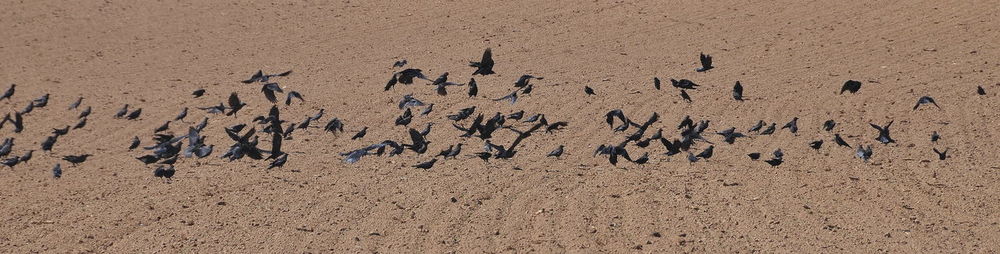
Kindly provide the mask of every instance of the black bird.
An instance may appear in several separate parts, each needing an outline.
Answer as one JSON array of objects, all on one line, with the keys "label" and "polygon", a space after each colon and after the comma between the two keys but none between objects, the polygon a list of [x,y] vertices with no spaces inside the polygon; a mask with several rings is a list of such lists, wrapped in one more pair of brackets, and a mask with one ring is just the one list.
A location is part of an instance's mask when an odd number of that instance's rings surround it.
[{"label": "black bird", "polygon": [[748,157],[752,159],[750,160],[755,160],[755,161],[759,159],[761,155],[760,153],[755,153],[757,152],[753,153],[747,154]]},{"label": "black bird", "polygon": [[10,154],[14,145],[14,138],[6,138],[3,143],[0,147],[0,157],[6,156],[6,155]]},{"label": "black bird", "polygon": [[478,92],[478,86],[474,78],[471,78],[468,84],[469,85],[468,94],[469,97],[473,97],[477,96]]},{"label": "black bird", "polygon": [[32,157],[33,159],[33,154],[34,150],[29,150],[29,151],[24,154],[24,155],[20,157],[20,162],[24,163],[28,162]]},{"label": "black bird", "polygon": [[69,132],[70,128],[70,126],[65,126],[64,128],[60,129],[53,129],[52,135],[53,134],[59,136],[65,135]]},{"label": "black bird", "polygon": [[20,113],[25,114],[31,113],[35,107],[35,104],[29,102],[29,103],[24,109],[20,111]]},{"label": "black bird", "polygon": [[839,134],[835,134],[834,139],[833,139],[837,145],[847,147],[851,148],[851,147],[848,143],[843,140]]},{"label": "black bird", "polygon": [[516,112],[512,113],[507,116],[508,119],[516,120],[520,120],[522,119],[525,112],[523,110]]},{"label": "black bird", "polygon": [[[429,80],[423,73],[422,75],[422,70],[418,69],[405,69],[405,70],[398,72],[394,74],[394,79],[397,79],[399,84],[400,83],[408,85],[413,83],[413,78],[417,78],[425,80]],[[387,85],[387,88],[390,88],[392,86]]]},{"label": "black bird", "polygon": [[253,75],[252,75],[250,79],[242,81],[240,82],[247,84],[255,82],[268,82],[271,77],[282,77],[290,75],[292,72],[291,70],[277,74],[268,74],[266,75],[261,71],[260,70]]},{"label": "black bird", "polygon": [[941,138],[937,131],[933,131],[931,135],[931,140],[932,142],[936,142]]},{"label": "black bird", "polygon": [[667,150],[666,154],[664,155],[671,156],[680,153],[681,148],[679,146],[680,141],[679,141],[675,139],[674,142],[669,142],[666,138],[661,138],[659,139],[664,146]]},{"label": "black bird", "polygon": [[15,112],[14,119],[10,120],[15,127],[14,132],[16,133],[20,133],[24,128],[22,114],[18,112]]},{"label": "black bird", "polygon": [[621,109],[610,110],[605,116],[607,124],[608,122],[609,128],[618,129],[623,127],[615,128],[614,127],[614,119],[616,118],[623,122],[623,126],[627,128],[632,122],[626,117]]},{"label": "black bird", "polygon": [[759,120],[758,123],[757,123],[750,128],[749,127],[748,132],[758,132],[765,124],[763,120]]},{"label": "black bird", "polygon": [[63,157],[63,160],[70,162],[72,165],[76,165],[82,163],[86,161],[88,157],[93,156],[90,154],[84,154],[80,155],[68,155]]},{"label": "black bird", "polygon": [[283,90],[279,87],[277,83],[267,83],[262,86],[261,91],[265,96],[265,97],[268,101],[272,103],[276,103],[277,99],[275,93],[276,92],[283,92]]},{"label": "black bird", "polygon": [[893,143],[895,143],[895,139],[894,141],[890,136],[889,126],[890,127],[894,121],[890,121],[887,125],[883,127],[873,124],[870,123],[871,126],[879,131],[879,136],[875,139],[878,141],[884,144]]},{"label": "black bird", "polygon": [[82,102],[83,98],[84,97],[78,97],[78,99],[69,105],[68,109],[71,110],[78,108]]},{"label": "black bird", "polygon": [[73,128],[74,129],[78,129],[82,128],[86,125],[87,121],[87,118],[81,118],[78,122]]},{"label": "black bird", "polygon": [[837,123],[833,120],[832,119],[824,122],[823,126],[824,130],[828,131],[828,132],[833,130]]},{"label": "black bird", "polygon": [[395,125],[401,125],[405,126],[409,124],[412,120],[413,116],[411,110],[407,107],[406,109],[402,115],[398,117],[395,121]]},{"label": "black bird", "polygon": [[176,173],[175,169],[173,165],[169,165],[165,166],[161,165],[156,168],[153,173],[154,177],[158,177],[167,178],[167,179],[172,178],[175,174]]},{"label": "black bird", "polygon": [[6,99],[10,99],[15,92],[16,84],[11,84],[11,85],[5,92],[1,97],[0,95],[0,100]]},{"label": "black bird", "polygon": [[193,98],[198,98],[204,95],[206,91],[205,89],[198,89],[194,91],[193,90],[192,95],[195,97]]},{"label": "black bird", "polygon": [[449,149],[448,153],[447,153],[443,155],[445,159],[449,158],[453,158],[457,157],[460,153],[462,149],[462,143],[458,143],[453,149]]},{"label": "black bird", "polygon": [[430,169],[434,165],[437,160],[436,158],[435,158],[428,161],[414,165],[413,166],[413,167],[423,169]]},{"label": "black bird", "polygon": [[[500,149],[501,151],[494,157],[502,159],[508,159],[513,157],[516,152],[516,148],[522,141],[528,137],[530,137],[533,132],[541,128],[545,123],[537,123],[529,129],[525,131],[519,131],[514,129],[510,129],[519,134],[517,138],[505,149]],[[623,142],[621,146],[625,146]],[[622,147],[622,153],[624,150]]]},{"label": "black bird", "polygon": [[181,112],[175,117],[174,121],[181,121],[187,116],[188,112],[188,108],[186,107],[184,108],[183,108]]},{"label": "black bird", "polygon": [[52,170],[53,177],[58,179],[59,178],[62,176],[62,170],[61,165],[57,163]]},{"label": "black bird", "polygon": [[283,167],[283,166],[287,161],[288,154],[287,153],[283,153],[272,161],[268,168],[268,169],[272,169],[276,167]]},{"label": "black bird", "polygon": [[391,76],[391,78],[387,83],[384,88],[384,91],[387,91],[393,88],[398,82],[398,75],[399,74],[395,73]]},{"label": "black bird", "polygon": [[207,125],[208,123],[208,119],[206,116],[199,124],[194,127],[196,130],[200,131],[204,129]]},{"label": "black bird", "polygon": [[696,156],[702,158],[707,159],[711,158],[713,154],[714,147],[715,146],[711,145],[709,147],[705,149]]},{"label": "black bird", "polygon": [[230,116],[234,115],[247,104],[241,101],[240,100],[236,92],[233,92],[229,97],[228,102],[230,111],[225,115]]},{"label": "black bird", "polygon": [[49,94],[46,94],[32,101],[33,106],[36,107],[41,108],[46,106],[49,100]]},{"label": "black bird", "polygon": [[395,68],[404,67],[408,62],[404,59],[400,60],[399,60],[395,62],[394,61],[393,68]]},{"label": "black bird", "polygon": [[304,129],[308,128],[311,123],[311,119],[313,118],[308,117],[296,127],[299,129]]},{"label": "black bird", "polygon": [[351,139],[354,140],[362,138],[366,135],[368,127],[364,127],[364,128],[355,134]]},{"label": "black bird", "polygon": [[590,87],[585,85],[584,90],[587,95],[596,95],[594,90]]},{"label": "black bird", "polygon": [[128,114],[126,117],[127,120],[134,120],[140,117],[142,112],[142,108],[140,108]]},{"label": "black bird", "polygon": [[166,121],[164,124],[158,127],[154,130],[154,133],[157,133],[165,131],[169,129],[169,124],[172,122],[170,121]]},{"label": "black bird", "polygon": [[822,140],[816,140],[818,141],[814,141],[809,144],[810,147],[817,150],[821,148],[823,144],[824,141]]},{"label": "black bird", "polygon": [[745,137],[745,135],[736,131],[735,127],[734,127],[727,129],[716,133],[723,136],[724,136],[724,141],[727,143],[732,144],[734,143],[736,138],[743,137]]},{"label": "black bird", "polygon": [[529,85],[525,87],[521,90],[522,95],[526,95],[530,94],[533,90],[533,85]]},{"label": "black bird", "polygon": [[769,135],[773,134],[776,129],[776,124],[774,123],[773,122],[770,126],[763,131],[758,134],[763,135]]},{"label": "black bird", "polygon": [[661,90],[661,81],[658,77],[654,77],[653,80],[653,84],[655,89],[657,90]]},{"label": "black bird", "polygon": [[733,98],[738,101],[743,101],[743,87],[739,81],[737,81],[733,88]]},{"label": "black bird", "polygon": [[433,104],[428,104],[428,106],[423,109],[420,114],[420,115],[424,116],[427,115],[433,111],[433,108],[434,104],[432,103]]},{"label": "black bird", "polygon": [[89,116],[92,112],[92,108],[93,107],[89,106],[87,108],[82,111],[81,112],[78,117],[79,118],[83,118]]},{"label": "black bird", "polygon": [[[325,125],[324,130],[325,131],[332,132],[336,131],[343,132],[343,127],[344,125],[339,118],[333,118]],[[292,129],[294,128],[290,128],[288,129]],[[287,137],[287,132],[286,135]]]},{"label": "black bird", "polygon": [[[325,112],[325,109],[320,109],[316,114],[310,117],[309,118],[314,121],[321,119]],[[277,115],[278,110],[275,108],[273,109],[275,113],[274,115]]]},{"label": "black bird", "polygon": [[983,87],[981,86],[977,86],[977,94],[980,95],[986,95],[986,93]]},{"label": "black bird", "polygon": [[128,150],[132,150],[136,148],[140,145],[140,140],[136,135],[132,140],[128,148]]},{"label": "black bird", "polygon": [[689,103],[693,102],[692,101],[691,97],[687,94],[685,90],[681,90],[681,94],[680,95],[682,98],[683,99]]},{"label": "black bird", "polygon": [[692,81],[687,79],[676,80],[674,79],[670,79],[672,86],[683,89],[696,89],[696,87],[700,85],[698,85]]},{"label": "black bird", "polygon": [[632,162],[636,164],[641,165],[647,163],[649,160],[648,152],[646,153],[645,153],[637,159],[633,160]]},{"label": "black bird", "polygon": [[260,80],[264,77],[262,70],[259,70],[259,71],[252,75],[249,79],[241,81],[242,83],[247,84],[259,81]]},{"label": "black bird", "polygon": [[125,116],[128,112],[129,104],[125,104],[124,107],[119,110],[114,116],[114,118],[121,118]]},{"label": "black bird", "polygon": [[796,117],[792,117],[794,118],[780,129],[784,129],[788,128],[793,134],[797,133],[798,130],[797,123],[798,118]]},{"label": "black bird", "polygon": [[933,98],[929,96],[923,96],[919,98],[918,101],[913,108],[913,110],[916,110],[920,105],[929,103],[935,105],[939,110],[940,108]]},{"label": "black bird", "polygon": [[783,163],[783,159],[781,158],[774,158],[770,159],[765,161],[765,162],[773,167],[776,167]]},{"label": "black bird", "polygon": [[853,94],[859,91],[861,87],[862,83],[858,81],[853,80],[849,80],[844,83],[840,92],[842,95],[844,91],[848,91]]},{"label": "black bird", "polygon": [[421,136],[427,136],[431,131],[432,125],[435,123],[431,122],[428,122],[425,128],[420,133]]},{"label": "black bird", "polygon": [[948,157],[947,156],[948,149],[946,148],[943,152],[936,149],[937,148],[932,148],[933,152],[935,152],[938,156],[939,160],[944,160]]},{"label": "black bird", "polygon": [[473,154],[475,156],[486,162],[488,162],[489,158],[490,158],[494,155],[492,153],[486,152],[478,152]]},{"label": "black bird", "polygon": [[714,68],[712,65],[712,57],[703,53],[700,53],[700,63],[703,66],[695,70],[698,72],[704,72]]},{"label": "black bird", "polygon": [[872,149],[870,145],[866,148],[863,146],[859,144],[856,153],[856,157],[862,159],[866,162],[870,159],[873,153]]},{"label": "black bird", "polygon": [[19,163],[21,161],[19,157],[16,156],[9,158],[1,160],[0,159],[0,164],[2,164],[12,168],[13,167]]},{"label": "black bird", "polygon": [[525,74],[520,77],[519,78],[515,83],[515,87],[519,87],[518,88],[527,86],[529,83],[531,79],[537,79],[542,81],[543,77],[537,77],[530,75]]},{"label": "black bird", "polygon": [[536,114],[526,119],[522,122],[529,123],[534,122],[539,120],[545,117],[544,116],[543,114]]},{"label": "black bird", "polygon": [[559,145],[556,149],[547,154],[547,157],[556,157],[557,159],[560,158],[564,151],[564,145]]},{"label": "black bird", "polygon": [[478,62],[470,62],[470,66],[477,68],[472,75],[489,75],[495,73],[493,70],[494,65],[494,61],[492,58],[492,53],[490,48],[487,48],[483,54],[481,60]]},{"label": "black bird", "polygon": [[51,151],[56,141],[59,136],[58,135],[54,135],[46,138],[41,144],[41,149],[44,151]]},{"label": "black bird", "polygon": [[773,153],[774,158],[764,161],[773,167],[775,167],[783,163],[783,155],[784,155],[781,149],[776,149]]},{"label": "black bird", "polygon": [[693,128],[695,127],[693,121],[690,117],[689,115],[686,115],[684,119],[682,119],[682,120],[676,129]]}]

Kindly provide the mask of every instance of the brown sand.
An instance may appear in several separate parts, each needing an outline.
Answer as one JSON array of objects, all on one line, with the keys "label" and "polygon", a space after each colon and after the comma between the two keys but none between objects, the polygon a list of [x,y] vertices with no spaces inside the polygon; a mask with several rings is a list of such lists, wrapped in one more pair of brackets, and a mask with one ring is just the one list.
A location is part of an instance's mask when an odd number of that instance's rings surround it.
[{"label": "brown sand", "polygon": [[[509,1],[494,3],[427,1],[399,4],[358,1],[231,2],[227,1],[54,1],[8,1],[0,11],[0,82],[20,85],[12,100],[0,102],[12,113],[43,93],[52,93],[50,105],[25,116],[27,130],[17,135],[5,126],[4,137],[15,137],[14,156],[36,148],[52,128],[75,124],[78,112],[65,109],[78,95],[95,110],[88,126],[61,138],[51,155],[37,151],[31,162],[0,172],[0,251],[5,252],[420,252],[595,252],[599,251],[792,252],[996,252],[999,235],[997,131],[1000,53],[1000,5],[987,1],[775,1],[751,4],[743,1]],[[653,127],[671,130],[684,115],[712,120],[711,132],[734,126],[744,130],[760,119],[781,124],[800,116],[798,136],[785,131],[724,144],[713,134],[717,154],[708,161],[690,164],[681,156],[665,157],[659,144],[632,152],[655,152],[650,164],[610,166],[605,158],[590,156],[595,146],[623,140],[603,123],[602,114],[617,107],[638,120],[658,111],[663,119]],[[218,158],[229,144],[221,127],[248,121],[270,108],[256,86],[237,83],[258,69],[273,72],[295,70],[281,85],[304,94],[307,102],[283,108],[285,119],[297,122],[323,108],[328,116],[344,119],[348,133],[333,135],[316,128],[297,131],[285,147],[292,154],[285,168],[266,171],[267,162],[244,159],[230,164]],[[213,116],[206,133],[216,150],[211,159],[181,159],[171,183],[152,176],[150,168],[131,158],[144,153],[125,149],[134,135],[148,144],[153,130],[185,107],[192,107],[187,123],[174,123],[172,130],[179,133],[207,114],[194,108],[217,104],[235,90],[250,104],[237,118]],[[474,104],[484,113],[524,111],[571,123],[564,131],[528,137],[514,159],[482,162],[467,155],[480,150],[481,140],[461,139],[444,116]],[[394,103],[408,92],[436,106],[430,117],[417,117],[410,126],[420,129],[428,122],[436,122],[429,154],[366,158],[354,165],[345,164],[337,154],[386,139],[403,140],[407,129],[391,124],[399,112]],[[458,83],[467,81],[473,69],[465,65],[489,46],[495,50],[498,74],[479,78],[480,98],[467,99],[463,87],[442,98],[421,82],[382,93],[393,61],[404,58],[433,77],[447,70]],[[869,164],[853,157],[854,150],[836,147],[819,125],[829,118],[841,123],[836,130],[852,144],[873,144],[874,158]],[[511,91],[514,79],[526,72],[546,77],[514,106],[490,101]],[[683,103],[674,89],[652,90],[653,77],[693,79],[704,87],[692,92],[693,104]],[[461,159],[442,161],[429,171],[409,167],[460,141],[468,145]],[[783,147],[787,162],[776,168],[745,158],[748,152],[768,152]],[[879,145],[869,123],[883,124],[891,120],[897,144]],[[111,115],[126,102],[145,111],[140,121],[113,120]],[[698,52],[713,54],[718,69],[695,74]],[[921,95],[932,95],[944,109],[910,109]],[[866,83],[857,95],[836,95],[848,78]],[[747,102],[733,102],[728,89],[739,79],[746,88]],[[96,155],[75,168],[57,158],[82,152]],[[568,147],[564,159],[554,160],[543,155],[562,143]],[[60,161],[66,170],[62,179],[52,179],[49,169]],[[950,159],[939,162],[930,148],[950,148]],[[348,137],[364,126],[371,127],[366,138],[352,142]],[[515,134],[499,130],[494,142],[507,145]],[[818,138],[829,141],[818,153],[805,145]],[[583,97],[584,84],[596,88],[598,96]],[[205,87],[209,94],[196,100],[189,93]],[[928,139],[934,129],[944,136],[936,145]],[[988,96],[974,95],[977,84],[986,87]]]}]

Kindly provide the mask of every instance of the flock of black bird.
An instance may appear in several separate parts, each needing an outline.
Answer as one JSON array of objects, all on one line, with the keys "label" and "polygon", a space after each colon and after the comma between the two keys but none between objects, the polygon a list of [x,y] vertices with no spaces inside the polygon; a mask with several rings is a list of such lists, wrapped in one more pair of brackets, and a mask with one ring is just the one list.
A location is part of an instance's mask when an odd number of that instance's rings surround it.
[{"label": "flock of black bird", "polygon": [[[251,123],[225,127],[224,132],[232,143],[220,157],[230,161],[246,159],[269,161],[269,169],[283,166],[289,158],[281,143],[290,138],[296,129],[306,129],[323,118],[324,109],[296,124],[282,118],[277,94],[284,93],[284,104],[289,107],[296,100],[304,102],[303,95],[295,91],[285,92],[275,80],[290,75],[291,71],[273,74],[258,71],[240,83],[259,86],[266,100],[273,104],[266,115],[255,116]],[[650,162],[649,151],[635,158],[628,151],[660,144],[665,149],[664,156],[684,154],[690,163],[712,158],[716,144],[706,137],[711,122],[684,117],[676,127],[677,135],[667,135],[661,127],[654,132],[651,127],[661,119],[655,112],[642,122],[634,122],[619,108],[605,113],[605,120],[612,132],[627,134],[621,142],[601,145],[594,151],[594,156],[606,156],[610,164],[617,165],[620,158],[638,165]],[[507,114],[477,112],[475,105],[446,116],[460,138],[479,138],[483,143],[482,150],[471,154],[485,161],[492,159],[511,159],[516,155],[518,146],[533,134],[557,132],[570,124],[564,121],[550,122],[543,113],[527,116],[524,110]],[[133,137],[128,147],[130,151],[140,148],[147,152],[135,159],[147,165],[152,165],[154,177],[171,178],[175,173],[174,164],[181,158],[205,158],[213,153],[214,145],[209,145],[203,131],[209,122],[209,116],[187,129],[186,135],[175,135],[170,132],[172,122],[183,122],[189,113],[186,107],[175,117],[153,130],[152,145],[143,146],[141,137]],[[367,156],[396,156],[408,151],[421,155],[428,152],[431,142],[427,137],[434,123],[428,123],[422,131],[408,127],[414,118],[425,116],[432,112],[434,104],[425,103],[411,95],[404,95],[397,105],[401,112],[394,125],[406,127],[408,140],[387,140],[341,153],[346,163],[355,163]],[[464,83],[451,82],[447,71],[433,80],[424,75],[422,69],[408,68],[393,72],[384,90],[389,91],[399,84],[410,85],[423,80],[441,96],[447,96],[449,87],[465,87],[469,98],[478,97],[479,90],[475,77]],[[744,133],[733,126],[716,132],[727,145],[752,135],[771,135],[780,130],[787,130],[795,135],[799,131],[798,118],[793,118],[779,129],[776,123],[757,122]],[[41,150],[50,154],[60,138],[70,134],[72,130],[84,128],[93,109],[89,106],[80,111],[84,97],[79,97],[69,105],[68,110],[79,110],[76,125],[55,129],[41,144]],[[21,133],[25,128],[24,120],[33,110],[49,106],[49,93],[28,102],[23,110],[7,114],[0,123],[1,130],[10,122],[14,133]],[[248,105],[233,91],[225,102],[197,108],[211,115],[234,116]],[[867,162],[874,155],[871,145],[850,145],[837,133],[832,133],[838,122],[827,119],[821,129],[832,134],[830,139],[839,146],[855,149],[855,157]],[[543,77],[525,74],[515,81],[510,93],[492,100],[515,104],[520,96],[530,94],[534,87],[531,80],[543,80]],[[30,161],[35,150],[29,149],[21,156],[11,155],[15,138],[5,138],[0,146],[0,163],[12,168]],[[462,152],[464,143],[452,144],[428,160],[415,164],[414,168],[431,169],[439,159],[456,159]],[[480,60],[469,64],[474,70],[472,75],[494,75],[494,63],[491,49],[486,49]],[[682,100],[693,101],[687,91],[695,92],[700,86],[690,79],[669,79],[670,85],[678,90]],[[112,116],[124,120],[139,120],[143,110],[126,104]],[[895,143],[889,132],[894,121],[890,121],[883,126],[869,123],[878,132],[874,139],[883,144]],[[344,124],[339,118],[332,118],[322,127],[325,132],[344,133]],[[517,136],[505,145],[495,144],[494,133],[501,130],[511,131]],[[61,158],[74,166],[86,162],[92,154],[68,154]],[[703,73],[714,69],[711,55],[701,54],[698,72]],[[863,85],[860,81],[847,80],[839,92],[857,93]],[[763,162],[776,167],[784,162],[784,152],[779,149]],[[732,99],[743,102],[744,86],[737,80],[732,90]],[[921,96],[912,110],[917,110],[926,103],[941,108],[931,96]],[[560,145],[545,156],[559,158],[566,152],[566,146]],[[16,85],[11,85],[0,98],[10,102],[15,94]],[[947,158],[948,148],[941,149],[931,148],[941,161]],[[63,166],[58,163],[52,169],[52,176],[59,179],[63,174]],[[817,150],[822,148],[825,140],[819,139],[804,145]],[[362,127],[351,139],[363,139],[370,128]],[[660,77],[653,77],[653,89],[662,90]],[[394,63],[392,68],[403,68],[408,64],[405,59]],[[760,152],[746,155],[753,161],[762,160]],[[191,94],[196,98],[202,97],[207,90],[198,89]],[[942,137],[934,130],[930,139],[934,144]],[[584,86],[585,95],[597,95],[593,88]],[[259,145],[262,135],[271,145]],[[985,91],[980,85],[975,93],[985,95]],[[419,117],[410,109],[420,108]]]}]

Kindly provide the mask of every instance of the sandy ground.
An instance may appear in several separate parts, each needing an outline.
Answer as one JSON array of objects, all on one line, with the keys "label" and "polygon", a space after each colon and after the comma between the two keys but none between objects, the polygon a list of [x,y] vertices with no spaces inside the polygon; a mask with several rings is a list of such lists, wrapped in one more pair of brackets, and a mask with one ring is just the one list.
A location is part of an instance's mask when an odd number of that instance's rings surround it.
[{"label": "sandy ground", "polygon": [[[285,1],[273,2],[191,1],[42,1],[7,1],[0,13],[0,90],[17,83],[16,95],[0,103],[10,112],[21,110],[30,100],[50,92],[51,104],[24,116],[25,131],[15,134],[8,123],[2,136],[15,138],[12,156],[36,149],[53,128],[76,124],[79,111],[65,108],[80,95],[94,110],[87,126],[61,137],[51,153],[36,152],[32,161],[0,171],[0,252],[44,252],[558,252],[997,252],[1000,232],[997,141],[1000,52],[1000,5],[986,1],[597,1],[506,1],[498,2],[418,1],[402,4],[377,1]],[[732,126],[744,131],[759,120],[781,124],[799,116],[797,136],[784,129],[771,136],[752,135],[731,145],[712,133],[716,156],[691,164],[681,155],[667,157],[661,145],[632,151],[652,153],[650,164],[612,164],[590,153],[600,144],[620,143],[625,134],[612,132],[604,122],[604,112],[618,108],[640,121],[657,111],[662,119],[653,126],[676,138],[676,124],[686,115],[712,121],[709,134]],[[334,117],[344,119],[346,132],[334,135],[315,128],[297,131],[284,147],[291,154],[284,168],[265,170],[269,162],[244,159],[230,163],[218,157],[230,143],[221,129],[266,113],[270,105],[259,93],[259,86],[238,83],[260,68],[269,73],[295,70],[279,84],[304,95],[306,102],[281,107],[284,118],[297,122],[323,108],[327,115],[315,127]],[[528,137],[513,159],[484,162],[469,156],[483,145],[479,138],[460,138],[445,116],[473,104],[487,116],[521,110],[570,124],[565,130]],[[186,107],[192,110],[185,123],[174,123],[169,131],[179,134],[207,115],[211,120],[205,132],[216,151],[210,159],[180,159],[172,181],[152,177],[152,168],[132,158],[145,153],[126,149],[133,135],[149,144],[154,129]],[[404,94],[436,104],[430,116],[417,116],[409,126],[418,129],[434,121],[430,152],[395,157],[367,157],[357,164],[346,164],[338,154],[387,139],[405,140],[407,127],[392,125],[401,111],[394,105]],[[442,97],[422,82],[382,92],[395,60],[405,59],[432,77],[450,71],[452,81],[465,82],[473,71],[467,62],[478,58],[486,47],[494,50],[497,74],[477,78],[481,95],[469,99],[461,87]],[[852,144],[872,144],[875,154],[868,164],[854,157],[854,150],[835,146],[820,125],[830,118],[840,123],[835,130]],[[212,116],[193,108],[215,105],[235,91],[250,105],[236,117]],[[693,103],[682,102],[675,88],[652,89],[651,77],[692,79],[703,86],[691,93]],[[513,105],[491,101],[513,91],[512,83],[522,74],[539,75],[532,92]],[[465,154],[424,171],[410,167],[457,143],[466,143]],[[778,148],[785,150],[785,163],[776,168],[747,158],[749,152],[769,153]],[[878,144],[871,124],[891,122],[895,144]],[[125,103],[144,109],[139,121],[112,119],[113,113]],[[698,52],[714,55],[717,69],[696,74]],[[850,79],[865,83],[859,94],[838,95],[841,84]],[[918,96],[932,95],[942,107],[911,110]],[[738,80],[746,87],[746,102],[732,101],[729,88]],[[70,167],[61,156],[94,153],[86,163]],[[506,145],[516,134],[501,129],[493,142]],[[49,171],[55,163],[63,163],[64,177],[55,180]],[[544,155],[561,144],[567,153],[559,160]],[[949,159],[940,162],[931,148],[949,149]],[[365,139],[348,139],[365,125],[370,128]],[[828,141],[818,152],[806,145],[820,138]],[[928,137],[936,130],[944,137],[934,145]],[[189,94],[202,87],[208,94],[196,99]],[[584,96],[584,85],[595,88],[597,96]],[[985,87],[988,95],[975,95],[976,85]]]}]

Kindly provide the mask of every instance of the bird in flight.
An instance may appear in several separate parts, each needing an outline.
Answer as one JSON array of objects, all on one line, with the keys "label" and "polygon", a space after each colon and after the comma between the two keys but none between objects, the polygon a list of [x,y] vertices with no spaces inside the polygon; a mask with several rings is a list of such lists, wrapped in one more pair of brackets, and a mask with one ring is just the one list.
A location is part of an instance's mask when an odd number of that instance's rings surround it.
[{"label": "bird in flight", "polygon": [[714,68],[714,66],[712,66],[712,57],[703,53],[700,53],[700,59],[701,67],[695,70],[698,72],[704,72],[710,70]]},{"label": "bird in flight", "polygon": [[478,62],[470,62],[470,66],[477,68],[472,75],[484,75],[496,74],[493,70],[494,65],[494,61],[492,56],[492,52],[490,48],[487,48],[484,52],[480,61]]}]

